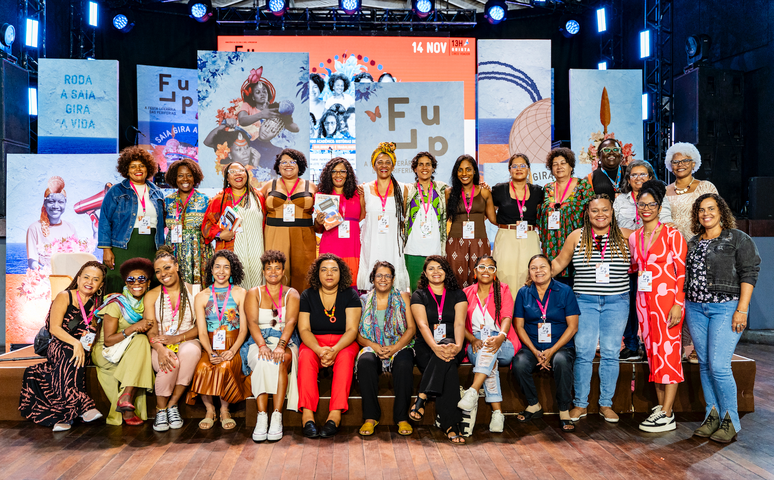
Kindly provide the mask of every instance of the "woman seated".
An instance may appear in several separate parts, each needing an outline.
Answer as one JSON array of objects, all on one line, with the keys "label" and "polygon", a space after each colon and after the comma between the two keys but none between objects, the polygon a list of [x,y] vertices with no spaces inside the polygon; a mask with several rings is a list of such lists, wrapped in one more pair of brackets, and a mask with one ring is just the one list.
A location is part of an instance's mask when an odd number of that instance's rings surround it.
[{"label": "woman seated", "polygon": [[[145,391],[153,391],[154,375],[148,338],[145,334],[153,324],[153,320],[143,319],[144,306],[143,298],[148,290],[153,272],[153,265],[148,259],[137,257],[125,261],[120,267],[120,273],[125,283],[122,294],[113,294],[105,298],[105,302],[97,311],[97,316],[101,319],[102,327],[91,355],[92,361],[97,367],[98,380],[110,403],[110,408],[107,418],[107,425],[121,425],[122,421],[130,425],[140,425],[147,419],[146,398]],[[111,347],[124,350],[119,359],[115,357]],[[103,348],[108,348],[108,360],[103,353]]]},{"label": "woman seated", "polygon": [[515,355],[513,373],[526,397],[528,405],[525,411],[518,414],[516,419],[522,423],[543,417],[543,408],[539,403],[533,375],[536,370],[553,371],[562,430],[568,432],[575,431],[575,425],[570,418],[569,407],[572,401],[573,371],[575,356],[573,337],[577,331],[580,311],[577,301],[570,287],[551,278],[551,265],[545,254],[539,254],[532,257],[528,264],[529,276],[528,285],[520,289],[515,300],[514,315],[516,329],[524,347]]},{"label": "woman seated", "polygon": [[239,351],[248,333],[244,311],[245,289],[239,286],[244,278],[243,266],[235,253],[228,250],[220,250],[209,260],[206,272],[206,281],[208,288],[196,295],[195,301],[198,335],[204,352],[197,366],[188,396],[187,403],[194,404],[196,394],[200,394],[207,411],[205,417],[199,424],[200,428],[206,430],[212,428],[217,417],[212,397],[220,397],[220,412],[222,429],[233,430],[237,426],[229,412],[229,404],[246,400],[246,388],[244,376],[241,369],[242,361]]},{"label": "woman seated", "polygon": [[474,379],[472,385],[464,394],[457,406],[463,410],[472,410],[478,401],[479,391],[485,385],[485,399],[491,406],[493,411],[489,428],[491,432],[498,433],[503,432],[505,418],[501,411],[502,393],[500,385],[499,366],[509,366],[521,344],[511,324],[511,319],[513,312],[513,302],[509,286],[499,281],[496,274],[498,265],[490,255],[484,255],[476,261],[474,270],[477,282],[464,289],[468,302],[465,336],[468,342],[467,357],[474,366]]},{"label": "woman seated", "polygon": [[374,285],[374,290],[363,296],[363,308],[357,340],[363,347],[358,355],[356,371],[361,393],[364,423],[359,432],[361,435],[368,436],[373,434],[381,416],[381,410],[378,401],[378,378],[380,373],[392,372],[395,395],[393,407],[393,418],[398,426],[398,434],[409,435],[414,432],[409,422],[408,412],[413,388],[414,340],[416,329],[410,310],[406,308],[410,303],[409,295],[394,288],[395,268],[391,263],[382,261],[375,264],[368,281]]},{"label": "woman seated", "polygon": [[[320,255],[311,266],[306,280],[310,286],[301,294],[299,311],[298,330],[303,343],[300,347],[298,380],[300,396],[298,407],[302,409],[303,435],[309,438],[335,436],[341,420],[341,414],[347,410],[355,358],[359,350],[356,340],[361,312],[361,306],[357,293],[352,287],[351,273],[345,262],[338,256],[329,253]],[[328,416],[326,423],[318,431],[314,417],[319,401],[317,375],[321,367],[334,367]]]},{"label": "woman seated", "polygon": [[97,305],[101,303],[107,268],[97,261],[89,261],[82,266],[69,286],[55,297],[46,320],[45,328],[50,332],[51,339],[46,352],[47,361],[25,368],[20,398],[19,410],[24,417],[38,424],[53,427],[53,432],[69,430],[74,420],[80,416],[85,422],[91,422],[102,417],[94,401],[86,392],[86,365],[88,361],[87,351],[91,349],[95,336],[92,322]]},{"label": "woman seated", "polygon": [[155,390],[156,394],[156,416],[153,428],[157,431],[166,431],[170,428],[177,429],[182,428],[183,422],[179,412],[178,403],[186,389],[191,383],[196,366],[201,356],[201,346],[197,338],[196,317],[193,310],[194,296],[199,290],[199,285],[192,285],[184,283],[181,277],[177,260],[171,247],[165,246],[158,251],[154,263],[155,274],[161,285],[146,294],[144,302],[144,318],[154,323],[148,333],[152,349],[151,353],[153,368],[156,372]]},{"label": "woman seated", "polygon": [[436,410],[438,414],[440,426],[452,443],[459,444],[466,443],[459,430],[463,415],[457,405],[460,399],[460,384],[457,370],[465,355],[463,348],[465,324],[468,303],[447,260],[443,256],[431,255],[425,261],[422,273],[418,282],[418,287],[411,297],[411,311],[416,322],[419,333],[416,338],[415,348],[417,365],[423,374],[416,402],[409,413],[413,420],[420,421],[425,413],[425,404],[429,395],[436,395]]},{"label": "woman seated", "polygon": [[[297,382],[298,358],[298,338],[294,333],[297,323],[299,304],[299,293],[295,289],[283,286],[282,281],[285,274],[286,255],[278,250],[268,250],[261,257],[266,285],[252,288],[247,293],[245,301],[245,312],[250,335],[246,357],[248,366],[252,370],[251,379],[252,394],[256,397],[258,413],[256,425],[252,437],[257,442],[267,440],[276,441],[281,439],[283,435],[282,413],[287,395],[289,410],[298,411],[298,386]],[[269,426],[268,407],[268,395],[273,394],[274,408]]]}]

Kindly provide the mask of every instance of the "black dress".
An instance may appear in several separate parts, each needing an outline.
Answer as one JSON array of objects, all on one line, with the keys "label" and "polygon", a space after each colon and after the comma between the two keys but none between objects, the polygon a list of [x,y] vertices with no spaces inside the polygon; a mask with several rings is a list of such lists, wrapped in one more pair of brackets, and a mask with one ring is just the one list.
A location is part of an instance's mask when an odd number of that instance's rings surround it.
[{"label": "black dress", "polygon": [[[22,385],[19,410],[24,417],[40,425],[53,426],[58,423],[71,423],[78,417],[96,407],[95,401],[86,394],[86,366],[78,368],[70,361],[73,354],[73,347],[53,336],[48,348],[46,362],[28,367],[25,371]],[[89,330],[82,316],[78,305],[73,305],[72,292],[68,290],[69,303],[61,327],[77,340]],[[93,297],[84,306],[85,311],[90,312],[94,303]],[[79,322],[73,330],[69,330],[69,323],[77,318]],[[46,328],[50,328],[50,311],[46,321]],[[87,351],[86,364],[91,361]]]}]

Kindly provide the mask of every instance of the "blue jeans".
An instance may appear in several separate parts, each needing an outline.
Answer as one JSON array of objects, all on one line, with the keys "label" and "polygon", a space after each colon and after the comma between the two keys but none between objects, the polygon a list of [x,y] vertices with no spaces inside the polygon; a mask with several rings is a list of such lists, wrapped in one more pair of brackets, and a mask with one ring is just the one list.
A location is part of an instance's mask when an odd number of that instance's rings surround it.
[{"label": "blue jeans", "polygon": [[576,294],[580,312],[578,331],[574,339],[576,354],[574,369],[574,406],[587,409],[593,367],[592,362],[596,353],[597,342],[599,341],[601,358],[599,370],[600,382],[600,390],[599,407],[611,407],[619,372],[619,360],[622,337],[629,315],[629,292],[621,294],[605,295]]},{"label": "blue jeans", "polygon": [[737,432],[741,430],[737,404],[737,386],[732,372],[731,361],[737,344],[742,335],[732,331],[732,316],[738,305],[737,301],[721,303],[697,303],[686,301],[686,318],[699,360],[701,382],[706,404],[706,418],[714,407],[718,412],[722,421],[727,412]]},{"label": "blue jeans", "polygon": [[[468,344],[467,351],[467,355],[469,360],[474,366],[473,372],[485,374],[489,377],[484,381],[485,401],[488,403],[497,403],[502,402],[502,395],[498,365],[510,365],[515,354],[513,345],[510,341],[506,339],[497,352],[494,362],[485,360],[483,356],[479,356],[472,351],[472,346]],[[480,339],[480,331],[473,334],[478,339]],[[499,332],[493,330],[491,335],[497,335]]]}]

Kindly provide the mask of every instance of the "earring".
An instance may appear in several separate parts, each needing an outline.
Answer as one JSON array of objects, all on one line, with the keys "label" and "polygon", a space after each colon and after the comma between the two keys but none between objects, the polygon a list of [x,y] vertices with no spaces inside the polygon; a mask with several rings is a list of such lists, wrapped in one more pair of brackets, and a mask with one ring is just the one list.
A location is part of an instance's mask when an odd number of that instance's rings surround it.
[{"label": "earring", "polygon": [[230,276],[229,279],[229,283],[232,284],[233,282],[233,276]]}]

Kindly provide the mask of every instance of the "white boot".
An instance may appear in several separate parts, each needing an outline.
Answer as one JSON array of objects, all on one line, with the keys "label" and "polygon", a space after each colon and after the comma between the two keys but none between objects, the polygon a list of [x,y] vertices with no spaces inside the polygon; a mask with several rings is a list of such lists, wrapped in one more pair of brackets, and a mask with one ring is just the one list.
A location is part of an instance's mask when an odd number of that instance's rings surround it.
[{"label": "white boot", "polygon": [[283,431],[282,414],[278,411],[274,411],[271,417],[271,423],[268,434],[268,440],[272,441],[276,441],[280,440],[283,436]]},{"label": "white boot", "polygon": [[252,437],[255,442],[259,442],[267,440],[268,420],[268,416],[266,412],[258,412],[256,426],[253,432]]}]

